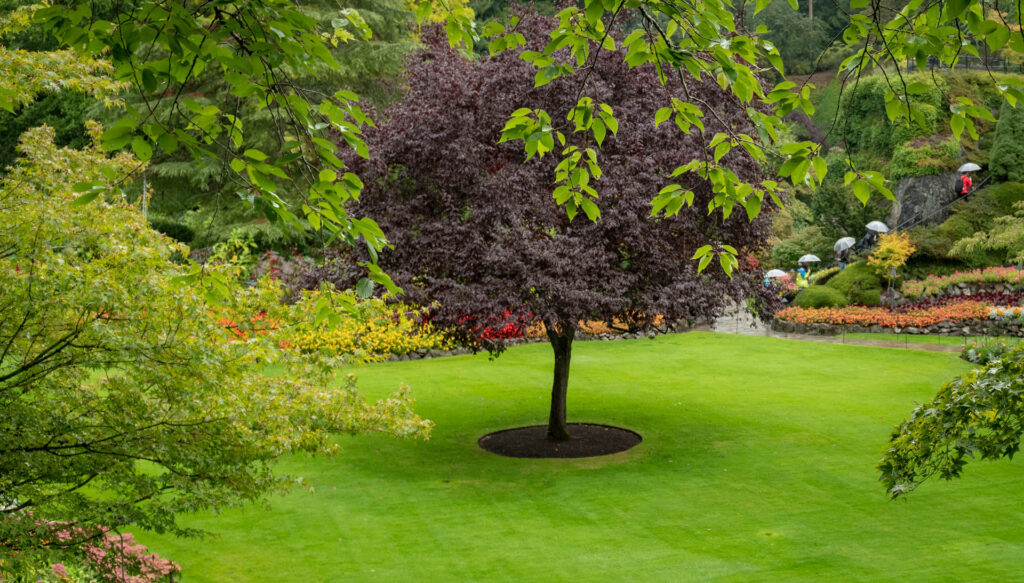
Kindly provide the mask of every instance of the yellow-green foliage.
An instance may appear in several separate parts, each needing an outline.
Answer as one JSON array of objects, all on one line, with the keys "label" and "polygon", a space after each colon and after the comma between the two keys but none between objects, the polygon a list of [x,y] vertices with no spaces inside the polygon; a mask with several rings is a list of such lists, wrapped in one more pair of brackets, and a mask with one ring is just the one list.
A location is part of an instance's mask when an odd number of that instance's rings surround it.
[{"label": "yellow-green foliage", "polygon": [[868,259],[868,263],[880,276],[891,279],[891,270],[903,267],[907,260],[916,249],[911,243],[909,234],[905,232],[896,232],[894,233],[886,233],[881,236],[877,249]]},{"label": "yellow-green foliage", "polygon": [[[372,362],[384,360],[392,354],[408,354],[416,351],[432,349],[447,350],[455,346],[429,323],[424,321],[425,310],[416,309],[404,304],[390,304],[382,299],[373,298],[354,302],[349,297],[336,303],[345,307],[336,321],[302,325],[287,337],[288,346],[303,353],[320,352],[348,357],[357,362]],[[311,307],[323,299],[323,294],[339,294],[335,292],[323,291],[306,294],[302,301]]]}]

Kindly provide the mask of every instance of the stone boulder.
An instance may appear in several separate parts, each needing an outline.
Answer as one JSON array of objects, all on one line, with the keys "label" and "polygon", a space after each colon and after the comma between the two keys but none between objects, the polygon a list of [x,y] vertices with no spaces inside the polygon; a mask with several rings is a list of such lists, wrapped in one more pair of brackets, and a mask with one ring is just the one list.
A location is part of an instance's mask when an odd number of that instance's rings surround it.
[{"label": "stone boulder", "polygon": [[936,225],[948,218],[950,211],[947,206],[960,195],[953,192],[957,176],[954,172],[942,174],[901,179],[894,191],[896,201],[885,223],[891,227],[907,228],[918,225]]}]

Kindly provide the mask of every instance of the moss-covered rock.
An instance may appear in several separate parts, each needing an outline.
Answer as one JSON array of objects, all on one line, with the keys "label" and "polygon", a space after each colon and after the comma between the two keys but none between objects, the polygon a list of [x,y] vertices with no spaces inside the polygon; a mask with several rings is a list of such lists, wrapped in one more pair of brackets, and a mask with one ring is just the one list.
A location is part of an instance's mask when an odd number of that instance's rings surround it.
[{"label": "moss-covered rock", "polygon": [[914,139],[904,144],[895,147],[890,167],[890,179],[897,180],[908,178],[935,175],[956,170],[960,163],[960,141],[951,135],[940,135]]}]

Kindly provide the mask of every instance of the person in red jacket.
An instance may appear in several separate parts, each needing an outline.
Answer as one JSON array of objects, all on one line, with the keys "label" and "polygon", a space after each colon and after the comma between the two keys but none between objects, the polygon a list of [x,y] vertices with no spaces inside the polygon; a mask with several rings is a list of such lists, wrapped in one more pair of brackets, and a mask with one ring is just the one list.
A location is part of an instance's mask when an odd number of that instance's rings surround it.
[{"label": "person in red jacket", "polygon": [[971,189],[972,185],[972,181],[969,175],[966,172],[961,175],[960,179],[962,184],[959,194],[967,194]]}]

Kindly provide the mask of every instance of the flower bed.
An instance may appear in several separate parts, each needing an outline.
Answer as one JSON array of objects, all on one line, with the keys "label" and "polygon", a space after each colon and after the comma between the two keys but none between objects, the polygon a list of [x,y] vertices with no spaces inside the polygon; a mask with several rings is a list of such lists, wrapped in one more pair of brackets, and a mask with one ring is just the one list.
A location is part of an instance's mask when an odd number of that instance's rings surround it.
[{"label": "flower bed", "polygon": [[902,311],[897,311],[884,307],[850,306],[842,308],[805,308],[791,307],[778,312],[775,317],[778,320],[802,324],[813,324],[818,323],[834,325],[879,326],[885,328],[926,327],[943,322],[961,322],[985,319],[989,313],[989,307],[986,303],[968,300]]},{"label": "flower bed", "polygon": [[989,318],[994,320],[1005,319],[1024,319],[1024,308],[1018,305],[1019,306],[1000,306],[992,307],[989,312]]},{"label": "flower bed", "polygon": [[903,283],[902,292],[907,298],[916,298],[942,295],[949,287],[964,284],[1001,284],[1015,288],[1024,285],[1024,271],[1011,267],[991,267],[969,271],[956,272],[946,276],[937,276],[931,275],[923,280],[913,280]]}]

